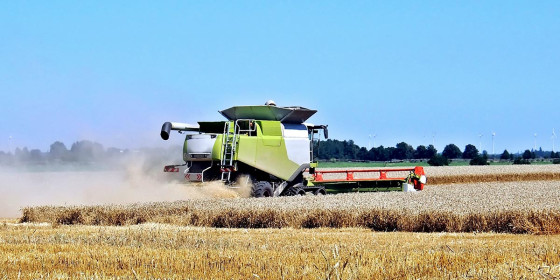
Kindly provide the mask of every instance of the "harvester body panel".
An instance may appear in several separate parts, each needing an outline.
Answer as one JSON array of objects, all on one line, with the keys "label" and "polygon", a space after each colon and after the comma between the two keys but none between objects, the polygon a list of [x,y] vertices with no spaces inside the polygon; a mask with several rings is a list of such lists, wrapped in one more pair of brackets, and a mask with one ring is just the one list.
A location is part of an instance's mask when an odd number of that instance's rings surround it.
[{"label": "harvester body panel", "polygon": [[[236,162],[241,162],[255,168],[270,174],[278,178],[285,180],[289,180],[303,165],[307,168],[310,162],[310,155],[309,150],[310,144],[307,127],[302,124],[283,124],[278,121],[254,121],[256,127],[254,135],[249,135],[241,134],[237,136],[236,150],[233,159]],[[221,144],[223,140],[223,134],[214,135],[202,133],[197,135],[187,135],[185,139],[183,151],[184,151],[183,159],[186,161],[218,161],[222,160],[223,154],[221,150]]]}]

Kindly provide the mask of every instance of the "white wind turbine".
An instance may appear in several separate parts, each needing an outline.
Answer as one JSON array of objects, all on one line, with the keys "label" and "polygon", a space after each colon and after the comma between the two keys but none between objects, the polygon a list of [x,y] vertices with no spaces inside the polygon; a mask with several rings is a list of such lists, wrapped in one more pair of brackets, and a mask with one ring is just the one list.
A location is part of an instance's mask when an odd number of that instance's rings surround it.
[{"label": "white wind turbine", "polygon": [[534,133],[534,149],[532,150],[536,151],[537,146],[536,142],[537,144],[537,133]]},{"label": "white wind turbine", "polygon": [[494,139],[496,135],[496,133],[494,132],[492,132],[492,156],[493,158],[495,154],[495,150]]},{"label": "white wind turbine", "polygon": [[551,135],[552,141],[552,152],[555,152],[555,139],[556,137],[555,130],[553,127],[552,132],[552,137]]}]

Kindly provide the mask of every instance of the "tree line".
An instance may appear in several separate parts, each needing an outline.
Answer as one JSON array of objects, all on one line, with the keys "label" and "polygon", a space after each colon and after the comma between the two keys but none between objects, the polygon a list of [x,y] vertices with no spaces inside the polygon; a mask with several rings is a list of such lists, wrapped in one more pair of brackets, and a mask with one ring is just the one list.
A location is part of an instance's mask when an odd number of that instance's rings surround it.
[{"label": "tree line", "polygon": [[[474,145],[469,144],[462,150],[454,144],[447,144],[441,153],[432,145],[420,145],[415,148],[405,142],[401,142],[392,147],[379,146],[368,149],[355,144],[353,140],[337,140],[330,139],[322,141],[314,141],[313,146],[314,158],[320,160],[353,161],[381,161],[404,160],[425,160],[432,165],[448,165],[451,159],[469,159],[471,164],[478,165],[488,164],[489,155],[486,151],[480,152]],[[90,163],[119,158],[130,153],[128,149],[110,148],[104,148],[102,144],[92,141],[84,140],[73,143],[69,149],[64,143],[57,141],[50,145],[49,151],[43,152],[38,149],[17,148],[13,154],[0,151],[0,165],[26,164],[69,163]],[[528,164],[530,159],[541,158],[560,158],[560,152],[546,152],[541,149],[537,151],[526,150],[521,154],[510,153],[506,150],[500,155],[492,155],[493,159],[509,160],[519,164]],[[166,149],[143,149],[143,153],[153,155],[150,157],[166,157],[169,153],[180,155],[178,147]]]},{"label": "tree line", "polygon": [[106,160],[118,157],[123,154],[129,153],[129,150],[124,150],[116,148],[109,148],[105,149],[102,144],[88,140],[84,140],[73,143],[69,150],[64,143],[57,141],[50,145],[50,148],[48,152],[43,152],[38,149],[16,148],[13,154],[0,151],[0,164],[6,165],[19,164],[36,164],[59,163],[88,163]]},{"label": "tree line", "polygon": [[[484,165],[488,164],[489,156],[486,151],[480,152],[473,144],[467,144],[462,151],[456,144],[450,144],[446,145],[440,154],[433,145],[420,145],[415,148],[404,142],[397,143],[395,147],[387,147],[381,146],[368,149],[364,147],[360,147],[351,140],[343,141],[329,139],[313,143],[313,150],[316,159],[323,160],[339,160],[362,161],[381,161],[423,159],[427,160],[430,165],[448,165],[451,159],[462,159],[469,160],[471,165]],[[538,151],[525,150],[524,154],[518,155],[510,153],[506,150],[500,155],[492,155],[493,159],[512,160],[516,163],[528,163],[528,159],[543,158],[560,158],[560,152],[545,152],[541,149]]]}]

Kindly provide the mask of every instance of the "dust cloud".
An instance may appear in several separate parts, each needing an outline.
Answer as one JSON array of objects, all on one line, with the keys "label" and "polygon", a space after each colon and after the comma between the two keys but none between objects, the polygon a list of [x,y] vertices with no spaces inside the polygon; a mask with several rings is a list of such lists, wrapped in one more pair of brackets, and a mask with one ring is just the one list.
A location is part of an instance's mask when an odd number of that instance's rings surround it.
[{"label": "dust cloud", "polygon": [[7,169],[0,170],[0,218],[15,218],[21,216],[21,208],[28,206],[51,205],[60,205],[64,206],[73,205],[124,204],[140,202],[150,202],[173,201],[191,199],[232,198],[249,197],[250,186],[240,178],[239,188],[234,189],[226,187],[222,182],[188,183],[183,179],[183,173],[163,173],[163,166],[146,168],[144,160],[136,158],[109,170],[101,171],[48,171],[34,172],[7,170]]}]

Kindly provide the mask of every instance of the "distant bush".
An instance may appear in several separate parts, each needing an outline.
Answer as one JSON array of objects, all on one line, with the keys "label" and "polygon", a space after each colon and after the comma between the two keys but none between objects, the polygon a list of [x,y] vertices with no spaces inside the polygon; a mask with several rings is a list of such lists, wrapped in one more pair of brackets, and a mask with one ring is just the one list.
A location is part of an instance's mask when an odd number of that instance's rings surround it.
[{"label": "distant bush", "polygon": [[555,164],[560,164],[560,159],[554,159],[552,163]]},{"label": "distant bush", "polygon": [[525,159],[517,157],[514,161],[513,164],[518,165],[525,165],[530,164],[530,161],[527,159]]},{"label": "distant bush", "polygon": [[474,158],[470,160],[469,165],[489,165],[488,160],[489,159],[485,156],[475,156]]},{"label": "distant bush", "polygon": [[426,162],[431,166],[445,166],[449,165],[450,162],[449,159],[441,155],[436,154]]}]

